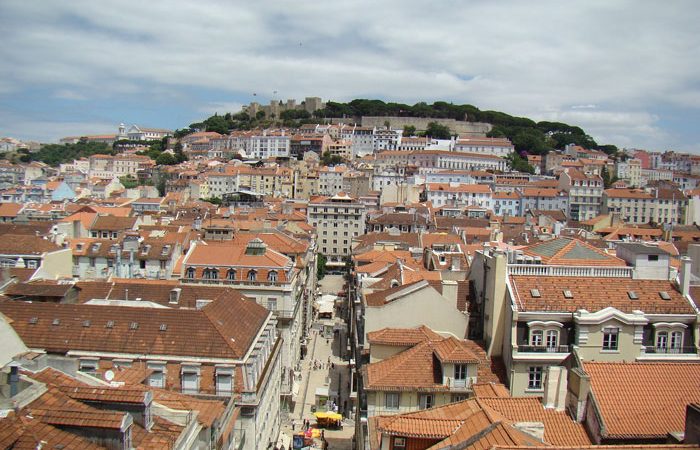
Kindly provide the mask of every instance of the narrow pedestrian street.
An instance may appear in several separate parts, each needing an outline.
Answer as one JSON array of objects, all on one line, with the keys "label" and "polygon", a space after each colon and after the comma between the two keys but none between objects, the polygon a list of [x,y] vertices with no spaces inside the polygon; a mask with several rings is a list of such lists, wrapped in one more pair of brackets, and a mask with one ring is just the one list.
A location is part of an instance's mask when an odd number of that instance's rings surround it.
[{"label": "narrow pedestrian street", "polygon": [[[347,362],[341,356],[341,348],[344,344],[341,338],[345,334],[332,332],[324,334],[324,324],[327,324],[327,320],[314,319],[309,334],[308,353],[301,364],[298,395],[294,399],[294,407],[283,425],[277,447],[284,445],[284,449],[291,449],[292,435],[304,429],[304,421],[308,420],[311,427],[317,427],[317,420],[313,413],[317,412],[334,411],[333,404],[337,407],[337,412],[343,416],[341,428],[333,427],[325,427],[321,429],[330,449],[351,449],[354,430],[354,422],[351,417],[352,413],[349,400],[350,390],[350,371]],[[335,294],[341,290],[343,281],[342,276],[329,275],[321,281],[322,294]],[[317,438],[314,443],[317,448],[322,448],[321,440]]]}]

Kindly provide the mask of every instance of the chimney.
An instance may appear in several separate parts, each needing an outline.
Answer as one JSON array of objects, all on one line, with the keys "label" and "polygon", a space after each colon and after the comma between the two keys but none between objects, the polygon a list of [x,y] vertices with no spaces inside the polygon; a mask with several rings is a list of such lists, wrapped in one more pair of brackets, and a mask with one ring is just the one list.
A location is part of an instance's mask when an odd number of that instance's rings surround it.
[{"label": "chimney", "polygon": [[552,408],[558,411],[564,411],[565,407],[565,402],[567,390],[567,368],[560,366],[550,366],[547,370],[544,386],[545,387],[543,401],[545,408]]},{"label": "chimney", "polygon": [[453,255],[451,259],[451,270],[453,271],[457,271],[461,270],[461,264],[460,257],[456,255]]},{"label": "chimney", "polygon": [[442,296],[448,300],[454,302],[455,306],[457,305],[458,289],[458,285],[457,281],[451,280],[441,280],[442,288]]},{"label": "chimney", "polygon": [[691,276],[692,260],[686,256],[681,258],[681,266],[679,274],[679,279],[678,281],[681,292],[684,296],[689,296],[690,280]]}]

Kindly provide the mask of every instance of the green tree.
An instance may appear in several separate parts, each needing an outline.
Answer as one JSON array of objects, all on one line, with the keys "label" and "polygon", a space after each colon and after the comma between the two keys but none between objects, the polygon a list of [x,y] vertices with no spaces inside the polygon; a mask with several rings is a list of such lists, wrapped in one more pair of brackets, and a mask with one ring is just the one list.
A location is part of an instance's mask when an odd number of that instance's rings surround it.
[{"label": "green tree", "polygon": [[157,157],[155,161],[157,165],[172,165],[177,164],[177,160],[176,159],[172,154],[165,152],[163,152]]},{"label": "green tree", "polygon": [[324,277],[326,273],[326,269],[327,259],[325,255],[319,253],[317,256],[317,279],[320,280]]},{"label": "green tree", "polygon": [[601,177],[603,181],[604,185],[604,188],[607,189],[611,187],[615,182],[619,180],[617,176],[613,175],[611,175],[607,167],[608,166],[604,166],[601,171]]},{"label": "green tree", "polygon": [[208,198],[203,198],[200,200],[216,205],[221,205],[222,203],[222,199],[219,197],[212,197]]},{"label": "green tree", "polygon": [[336,165],[340,164],[344,162],[343,158],[337,155],[333,155],[328,151],[327,151],[322,154],[321,161],[322,165]]},{"label": "green tree", "polygon": [[529,173],[534,175],[535,169],[528,162],[525,158],[521,157],[517,152],[513,152],[505,158],[510,169],[515,171]]},{"label": "green tree", "polygon": [[408,136],[406,137],[414,136],[416,132],[416,127],[412,125],[405,125],[403,128],[403,136]]},{"label": "green tree", "polygon": [[131,175],[124,175],[126,176],[119,177],[119,180],[123,186],[127,189],[131,189],[137,187],[138,185],[138,180]]},{"label": "green tree", "polygon": [[422,133],[423,136],[427,136],[436,139],[451,139],[451,133],[449,127],[440,124],[436,122],[430,122],[424,133]]}]

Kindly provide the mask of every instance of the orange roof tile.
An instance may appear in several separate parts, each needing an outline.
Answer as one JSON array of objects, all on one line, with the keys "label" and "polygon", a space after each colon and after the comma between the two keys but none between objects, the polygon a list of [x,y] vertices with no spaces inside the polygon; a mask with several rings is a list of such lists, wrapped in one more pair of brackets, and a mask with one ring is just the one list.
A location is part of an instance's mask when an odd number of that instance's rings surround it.
[{"label": "orange roof tile", "polygon": [[685,412],[687,404],[700,402],[700,363],[640,363],[584,362],[583,369],[590,377],[591,385],[601,422],[602,437],[610,439],[665,439],[669,432],[685,430]]},{"label": "orange roof tile", "polygon": [[[691,304],[676,288],[672,282],[665,280],[646,280],[626,278],[539,276],[526,276],[514,275],[510,277],[513,288],[515,307],[520,311],[552,311],[573,312],[584,309],[590,312],[598,311],[611,306],[626,314],[639,309],[645,313],[668,314],[696,314],[695,309]],[[670,297],[669,301],[662,299],[660,292],[666,292]],[[563,290],[569,290],[573,297],[568,299],[564,295]],[[638,299],[631,300],[629,295],[631,291],[637,294]],[[533,296],[533,290],[539,291],[539,297]]]}]

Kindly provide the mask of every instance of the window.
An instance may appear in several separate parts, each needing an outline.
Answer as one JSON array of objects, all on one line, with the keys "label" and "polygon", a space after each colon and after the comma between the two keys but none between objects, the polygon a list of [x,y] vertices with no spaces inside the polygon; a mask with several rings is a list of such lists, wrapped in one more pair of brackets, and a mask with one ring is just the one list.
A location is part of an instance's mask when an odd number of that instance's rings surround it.
[{"label": "window", "polygon": [[455,364],[454,369],[454,376],[455,380],[466,380],[467,376],[467,365],[465,364]]},{"label": "window", "polygon": [[656,347],[657,351],[662,352],[666,352],[666,351],[668,347],[668,332],[666,331],[659,331],[661,332],[657,332],[656,339]]},{"label": "window", "polygon": [[132,427],[130,426],[124,431],[123,444],[123,448],[124,450],[128,450],[132,448],[131,431]]},{"label": "window", "polygon": [[465,400],[469,397],[468,396],[467,394],[452,394],[451,397],[451,402],[457,402]]},{"label": "window", "polygon": [[385,395],[385,405],[386,409],[397,409],[399,408],[400,398],[400,393],[394,392],[386,392]]},{"label": "window", "polygon": [[163,388],[165,387],[165,364],[161,363],[150,363],[146,365],[152,372],[148,380],[148,385],[152,387]]},{"label": "window", "polygon": [[648,261],[658,261],[659,259],[659,255],[648,255]]},{"label": "window", "polygon": [[227,280],[235,280],[236,276],[236,270],[234,269],[229,269],[227,272]]},{"label": "window", "polygon": [[532,330],[531,332],[530,341],[530,345],[533,346],[542,346],[543,344],[543,331],[541,330]]},{"label": "window", "polygon": [[249,270],[248,275],[247,277],[248,281],[256,281],[257,274],[255,270]]},{"label": "window", "polygon": [[546,333],[546,346],[548,350],[552,351],[556,349],[558,345],[558,332],[555,330],[548,330]]},{"label": "window", "polygon": [[84,359],[79,361],[79,371],[82,372],[94,375],[97,371],[98,361],[94,359]]},{"label": "window", "polygon": [[267,299],[267,309],[271,311],[276,311],[277,309],[277,300],[275,297],[271,297]]},{"label": "window", "polygon": [[395,448],[402,449],[406,447],[406,439],[402,437],[395,437],[393,438],[394,442],[393,447]]},{"label": "window", "polygon": [[186,269],[185,278],[192,279],[196,278],[195,277],[195,269],[192,267],[190,267]]},{"label": "window", "polygon": [[217,368],[216,373],[216,391],[217,395],[228,396],[232,394],[233,378],[233,369],[229,368]]},{"label": "window", "polygon": [[269,282],[277,282],[277,275],[278,275],[276,271],[271,271],[268,273],[268,277],[267,277]]},{"label": "window", "polygon": [[204,270],[204,278],[206,279],[213,280],[218,279],[218,270],[216,269],[209,268]]},{"label": "window", "polygon": [[683,333],[680,331],[673,331],[670,335],[669,351],[673,353],[678,353],[681,351],[683,342]]},{"label": "window", "polygon": [[183,366],[182,369],[181,376],[182,392],[184,393],[193,394],[198,393],[199,383],[199,368],[191,366]]},{"label": "window", "polygon": [[542,389],[542,384],[543,366],[531,366],[529,369],[528,389]]},{"label": "window", "polygon": [[419,405],[420,409],[426,409],[431,408],[434,404],[434,396],[431,394],[421,394],[419,398]]},{"label": "window", "polygon": [[603,331],[603,344],[602,349],[612,351],[618,350],[618,338],[619,328],[605,328]]}]

